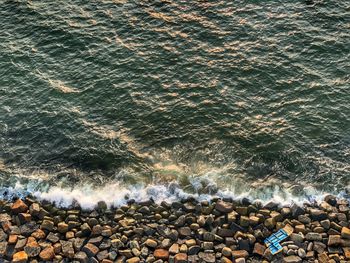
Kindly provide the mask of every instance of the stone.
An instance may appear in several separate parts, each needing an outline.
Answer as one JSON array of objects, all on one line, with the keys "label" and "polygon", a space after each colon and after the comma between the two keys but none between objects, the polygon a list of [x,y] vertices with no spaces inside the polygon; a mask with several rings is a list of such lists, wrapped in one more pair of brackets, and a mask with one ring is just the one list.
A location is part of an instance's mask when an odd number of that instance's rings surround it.
[{"label": "stone", "polygon": [[68,224],[67,224],[64,222],[60,222],[59,224],[58,222],[57,228],[58,232],[63,233],[69,232],[68,231]]},{"label": "stone", "polygon": [[46,236],[45,232],[43,230],[39,229],[36,230],[36,231],[31,234],[31,237],[32,235],[35,239],[39,240],[40,239],[44,239]]},{"label": "stone", "polygon": [[26,252],[22,251],[15,253],[12,258],[12,262],[18,262],[22,263],[23,262],[27,262],[28,258],[28,254],[27,256]]},{"label": "stone", "polygon": [[16,244],[18,239],[18,235],[10,235],[8,239],[8,244]]},{"label": "stone", "polygon": [[27,211],[28,210],[28,206],[20,199],[17,199],[12,205],[11,207],[12,213],[16,214],[21,213],[23,213]]},{"label": "stone", "polygon": [[325,211],[317,209],[310,209],[310,216],[312,220],[317,221],[321,221],[327,219],[327,213]]},{"label": "stone", "polygon": [[330,220],[328,219],[324,220],[323,219],[320,223],[323,228],[327,230],[330,228]]},{"label": "stone", "polygon": [[306,240],[313,241],[322,241],[322,235],[318,233],[312,232],[310,232],[306,234],[306,237],[305,235]]},{"label": "stone", "polygon": [[74,256],[74,259],[79,262],[82,263],[88,263],[88,257],[86,253],[81,251],[77,252]]},{"label": "stone", "polygon": [[285,263],[301,263],[302,261],[302,259],[298,256],[293,255],[285,257],[284,256],[283,261]]},{"label": "stone", "polygon": [[298,245],[300,245],[304,240],[304,236],[301,234],[292,233],[290,236],[290,239],[295,243]]},{"label": "stone", "polygon": [[350,229],[346,227],[343,227],[341,230],[341,237],[345,239],[350,239]]},{"label": "stone", "polygon": [[303,248],[299,248],[297,251],[298,256],[301,258],[305,258],[306,256],[306,252]]},{"label": "stone", "polygon": [[22,224],[27,223],[25,222],[30,222],[31,220],[31,215],[28,213],[19,213],[18,216],[19,220],[21,223]]},{"label": "stone", "polygon": [[24,250],[28,256],[29,257],[34,257],[38,256],[41,250],[40,246],[39,245],[34,237],[29,237],[27,240],[26,247],[25,245]]},{"label": "stone", "polygon": [[341,243],[341,236],[339,235],[329,235],[328,240],[328,241],[327,245],[330,246],[339,246]]},{"label": "stone", "polygon": [[179,252],[179,245],[176,243],[172,245],[169,249],[169,253],[174,254],[178,254]]},{"label": "stone", "polygon": [[89,236],[91,233],[91,227],[86,223],[85,223],[81,225],[81,231],[83,236]]},{"label": "stone", "polygon": [[234,235],[235,231],[230,229],[223,228],[219,228],[221,229],[218,229],[217,234],[218,235],[221,237],[232,237]]},{"label": "stone", "polygon": [[136,257],[134,257],[127,259],[126,262],[129,263],[139,263],[140,262],[140,258]]},{"label": "stone", "polygon": [[203,235],[203,240],[207,241],[212,242],[215,240],[215,234],[214,234],[210,232],[204,232]]},{"label": "stone", "polygon": [[46,238],[48,240],[52,243],[55,243],[59,241],[59,237],[53,233],[51,231]]},{"label": "stone", "polygon": [[234,208],[232,203],[230,203],[219,200],[216,204],[215,207],[215,209],[222,213],[228,213],[232,212]]},{"label": "stone", "polygon": [[96,255],[99,252],[99,248],[92,244],[91,243],[87,243],[82,249],[82,251],[86,253],[88,257],[92,257]]},{"label": "stone", "polygon": [[250,221],[249,217],[245,216],[241,216],[240,219],[240,226],[244,227],[248,227],[250,225]]},{"label": "stone", "polygon": [[201,248],[199,247],[201,246],[195,245],[190,247],[189,247],[188,251],[188,255],[193,255],[198,254]]},{"label": "stone", "polygon": [[178,253],[180,254],[176,254],[174,258],[174,263],[187,263],[187,258],[188,260],[187,254],[183,253]]},{"label": "stone", "polygon": [[152,239],[148,239],[145,241],[145,245],[149,247],[153,248],[157,247],[158,244],[157,241],[156,241]]},{"label": "stone", "polygon": [[232,254],[233,258],[237,259],[238,258],[246,258],[250,255],[249,254],[246,250],[235,250],[231,252],[233,253]]},{"label": "stone", "polygon": [[168,260],[167,259],[169,258],[169,254],[168,250],[164,249],[157,249],[153,252],[155,253],[153,254],[156,259]]},{"label": "stone", "polygon": [[68,241],[60,240],[61,245],[61,249],[64,256],[69,258],[73,258],[74,256],[74,250],[73,245],[71,241]]},{"label": "stone", "polygon": [[[231,260],[225,257],[222,257],[221,259],[221,263],[233,263]],[[234,261],[237,262],[237,261],[238,260]]]},{"label": "stone", "polygon": [[198,257],[202,260],[198,262],[200,262],[215,263],[216,259],[215,261],[215,254],[213,253],[204,252],[200,252],[198,255]]},{"label": "stone", "polygon": [[305,210],[301,207],[299,206],[295,203],[293,203],[290,208],[291,209],[291,213],[294,218],[296,218],[300,215],[301,215],[305,214]]},{"label": "stone", "polygon": [[266,246],[259,243],[255,243],[254,246],[253,253],[258,255],[263,256],[266,249]]},{"label": "stone", "polygon": [[224,247],[221,252],[223,256],[228,257],[230,257],[232,254],[232,250],[228,247]]},{"label": "stone", "polygon": [[42,259],[44,261],[49,261],[53,259],[55,255],[54,250],[54,248],[50,245],[48,246],[41,251],[39,255],[40,259]]},{"label": "stone", "polygon": [[191,235],[191,229],[188,227],[181,227],[178,229],[178,234],[179,232],[180,236],[185,237],[187,237]]},{"label": "stone", "polygon": [[42,224],[41,224],[40,228],[44,230],[53,231],[54,227],[54,225],[53,221],[49,220],[43,220]]}]

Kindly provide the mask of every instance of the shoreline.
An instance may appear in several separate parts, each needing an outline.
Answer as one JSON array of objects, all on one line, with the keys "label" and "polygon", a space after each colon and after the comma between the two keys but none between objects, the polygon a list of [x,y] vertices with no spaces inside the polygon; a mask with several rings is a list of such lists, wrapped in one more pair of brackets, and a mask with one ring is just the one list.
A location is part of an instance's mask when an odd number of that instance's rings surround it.
[{"label": "shoreline", "polygon": [[[308,262],[350,262],[350,233],[349,224],[350,214],[349,201],[328,194],[322,202],[286,205],[270,202],[263,206],[260,202],[252,202],[247,199],[238,200],[213,198],[210,202],[200,201],[190,198],[170,203],[164,202],[157,204],[152,201],[136,202],[130,199],[127,205],[108,208],[105,202],[99,202],[94,210],[81,209],[77,204],[69,208],[62,208],[46,201],[38,201],[31,197],[10,201],[0,200],[0,262],[125,262],[129,263],[146,262],[177,262],[219,262],[226,263],[235,262],[239,263],[250,262],[285,262],[289,263]],[[264,243],[265,239],[282,228],[288,228],[291,234],[280,243],[283,249],[274,256]]]}]

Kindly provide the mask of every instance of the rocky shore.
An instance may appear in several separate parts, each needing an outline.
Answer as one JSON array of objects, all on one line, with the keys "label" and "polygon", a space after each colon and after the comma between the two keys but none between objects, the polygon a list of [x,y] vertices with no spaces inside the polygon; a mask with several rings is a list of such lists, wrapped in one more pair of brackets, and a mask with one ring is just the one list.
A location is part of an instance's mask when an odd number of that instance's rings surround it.
[{"label": "rocky shore", "polygon": [[[171,203],[164,202],[159,205],[151,201],[137,203],[129,199],[128,205],[115,208],[107,208],[106,203],[100,202],[94,211],[85,211],[76,206],[69,209],[63,209],[46,202],[39,202],[31,198],[0,202],[0,262],[125,262],[129,263],[146,262],[173,262],[177,263],[188,262],[220,262],[224,263],[237,262],[285,262],[289,263],[308,262],[350,262],[350,236],[349,221],[350,217],[348,201],[329,195],[321,203],[298,205],[294,204],[284,207],[272,202],[263,206],[257,202],[253,203],[245,199],[239,201],[215,199],[210,202],[197,202],[194,198]],[[288,226],[294,232],[281,243],[283,250],[274,256],[265,245],[263,240],[281,228]]]}]

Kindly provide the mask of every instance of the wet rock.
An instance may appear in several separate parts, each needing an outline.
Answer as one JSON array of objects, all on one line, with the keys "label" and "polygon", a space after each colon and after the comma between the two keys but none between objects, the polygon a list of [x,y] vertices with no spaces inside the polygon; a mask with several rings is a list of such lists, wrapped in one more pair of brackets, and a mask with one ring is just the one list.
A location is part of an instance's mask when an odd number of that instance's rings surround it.
[{"label": "wet rock", "polygon": [[224,247],[221,252],[223,256],[228,257],[230,257],[232,254],[232,250],[228,247]]},{"label": "wet rock", "polygon": [[58,222],[57,228],[58,232],[63,233],[64,235],[64,233],[68,232],[68,224],[67,224],[64,222],[60,222],[59,224]]},{"label": "wet rock", "polygon": [[295,219],[296,218],[300,215],[301,215],[305,214],[305,210],[301,207],[294,203],[293,203],[290,208],[291,210],[292,215]]},{"label": "wet rock", "polygon": [[228,213],[232,212],[234,208],[232,203],[225,202],[220,200],[220,201],[217,202],[215,206],[215,209],[222,213]]},{"label": "wet rock", "polygon": [[28,206],[20,199],[17,199],[12,205],[11,207],[12,213],[16,214],[21,213],[23,213],[27,211],[28,210]]}]

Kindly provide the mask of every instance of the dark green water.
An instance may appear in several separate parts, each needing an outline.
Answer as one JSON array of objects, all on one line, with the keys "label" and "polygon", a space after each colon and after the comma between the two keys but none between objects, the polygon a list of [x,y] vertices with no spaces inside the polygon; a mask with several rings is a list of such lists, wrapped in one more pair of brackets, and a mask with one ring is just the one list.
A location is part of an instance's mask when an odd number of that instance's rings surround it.
[{"label": "dark green water", "polygon": [[[186,1],[177,0],[149,1],[108,0],[90,1],[0,1],[0,170],[2,186],[32,191],[46,191],[55,186],[64,189],[99,189],[107,184],[111,192],[130,192],[142,189],[168,189],[170,194],[185,193],[216,194],[225,193],[236,195],[247,193],[258,198],[268,198],[277,193],[305,196],[307,189],[313,193],[342,191],[349,185],[350,171],[350,1],[317,1],[313,4],[302,1]],[[151,195],[160,193],[144,190]]]}]

